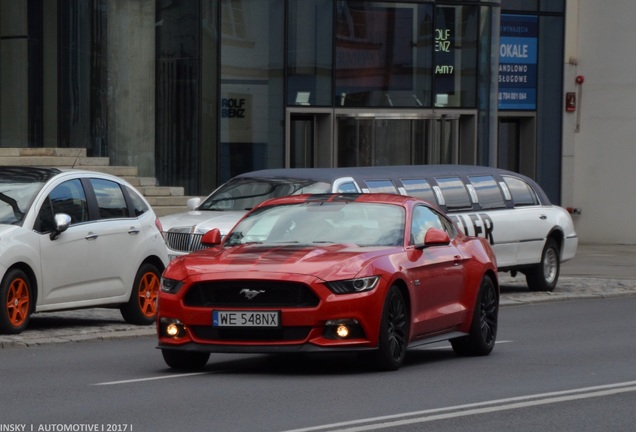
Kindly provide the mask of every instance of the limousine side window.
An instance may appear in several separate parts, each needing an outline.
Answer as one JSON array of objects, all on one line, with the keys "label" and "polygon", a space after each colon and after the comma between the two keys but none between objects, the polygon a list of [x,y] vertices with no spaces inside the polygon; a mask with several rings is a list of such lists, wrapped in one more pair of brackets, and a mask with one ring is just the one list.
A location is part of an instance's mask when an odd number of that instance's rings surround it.
[{"label": "limousine side window", "polygon": [[436,202],[434,191],[428,181],[424,179],[400,179],[401,182],[406,192],[406,195],[412,196],[429,202],[435,204]]},{"label": "limousine side window", "polygon": [[510,176],[502,176],[511,193],[515,207],[522,206],[531,206],[540,204],[538,198],[532,187],[522,180],[518,178]]},{"label": "limousine side window", "polygon": [[472,208],[472,204],[467,190],[461,178],[457,177],[444,177],[435,179],[441,190],[447,210],[455,210]]},{"label": "limousine side window", "polygon": [[365,183],[371,193],[383,193],[398,194],[398,191],[394,184],[389,180],[364,180]]},{"label": "limousine side window", "polygon": [[477,196],[478,202],[481,208],[485,210],[490,209],[505,208],[505,202],[498,184],[492,176],[469,176],[469,180],[473,186]]}]

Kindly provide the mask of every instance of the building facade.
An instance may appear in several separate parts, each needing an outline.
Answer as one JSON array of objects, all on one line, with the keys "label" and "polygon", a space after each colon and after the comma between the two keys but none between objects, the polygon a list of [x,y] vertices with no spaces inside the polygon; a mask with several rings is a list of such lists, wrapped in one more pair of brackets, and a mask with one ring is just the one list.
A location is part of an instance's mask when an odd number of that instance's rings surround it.
[{"label": "building facade", "polygon": [[581,222],[588,216],[588,204],[577,195],[578,171],[573,151],[583,132],[568,133],[572,118],[583,116],[580,95],[574,113],[565,112],[565,96],[577,67],[570,58],[578,58],[571,30],[572,16],[582,29],[581,14],[593,8],[593,0],[518,0],[464,1],[243,0],[0,0],[0,147],[83,147],[90,156],[108,156],[112,164],[137,166],[142,175],[155,177],[164,185],[184,186],[188,194],[204,195],[235,174],[260,168],[455,163],[490,165],[518,171],[536,179],[557,204],[582,207]]}]

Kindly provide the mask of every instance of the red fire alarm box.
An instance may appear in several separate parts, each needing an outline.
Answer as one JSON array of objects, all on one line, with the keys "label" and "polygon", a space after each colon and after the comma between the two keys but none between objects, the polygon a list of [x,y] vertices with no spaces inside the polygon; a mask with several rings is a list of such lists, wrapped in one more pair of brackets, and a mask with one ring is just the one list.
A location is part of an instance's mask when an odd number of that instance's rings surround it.
[{"label": "red fire alarm box", "polygon": [[566,112],[572,112],[576,111],[576,94],[573,92],[567,92],[565,96],[565,108]]}]

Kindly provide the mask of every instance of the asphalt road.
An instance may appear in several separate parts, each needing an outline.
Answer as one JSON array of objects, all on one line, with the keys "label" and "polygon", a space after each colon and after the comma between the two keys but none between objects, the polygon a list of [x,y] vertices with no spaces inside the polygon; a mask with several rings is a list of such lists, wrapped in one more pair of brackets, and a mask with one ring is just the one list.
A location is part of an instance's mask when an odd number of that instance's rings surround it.
[{"label": "asphalt road", "polygon": [[165,367],[153,336],[43,345],[1,351],[0,428],[25,425],[25,430],[242,431],[325,431],[330,430],[443,431],[526,431],[549,430],[582,431],[631,431],[636,420],[636,346],[633,342],[633,329],[636,325],[636,296],[508,305],[501,309],[498,343],[490,357],[457,358],[447,343],[410,351],[405,366],[396,372],[378,373],[361,366],[355,356],[338,355],[313,356],[213,355],[202,374],[179,374]]}]

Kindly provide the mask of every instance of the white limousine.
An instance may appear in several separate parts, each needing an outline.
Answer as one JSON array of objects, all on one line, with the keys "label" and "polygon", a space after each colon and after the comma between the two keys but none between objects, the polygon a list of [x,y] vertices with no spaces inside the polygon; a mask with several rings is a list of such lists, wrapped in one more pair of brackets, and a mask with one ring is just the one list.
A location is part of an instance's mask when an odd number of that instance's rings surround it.
[{"label": "white limousine", "polygon": [[188,202],[189,212],[160,217],[171,257],[202,249],[201,236],[212,228],[218,228],[224,236],[249,209],[268,198],[305,193],[393,193],[418,197],[437,205],[455,221],[458,228],[468,235],[487,238],[496,254],[498,267],[501,272],[524,273],[530,290],[549,291],[555,289],[559,276],[561,263],[573,258],[577,252],[578,240],[571,216],[566,210],[551,203],[542,189],[532,179],[516,173],[496,168],[460,165],[424,165],[414,166],[273,169],[250,172],[236,176],[218,188],[204,200],[195,197]]}]

